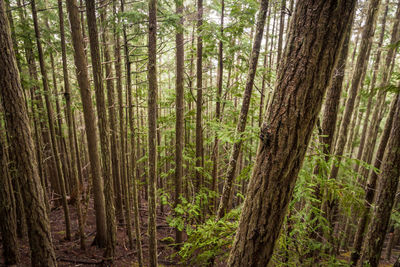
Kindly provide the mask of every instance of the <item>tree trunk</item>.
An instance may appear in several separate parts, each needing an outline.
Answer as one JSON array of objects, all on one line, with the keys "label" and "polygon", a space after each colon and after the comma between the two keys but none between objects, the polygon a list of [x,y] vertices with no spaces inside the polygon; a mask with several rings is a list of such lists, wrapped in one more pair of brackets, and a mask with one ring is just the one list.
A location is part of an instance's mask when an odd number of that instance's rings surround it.
[{"label": "tree trunk", "polygon": [[[364,238],[370,211],[370,207],[375,195],[376,183],[379,175],[373,171],[369,172],[364,170],[365,179],[367,179],[368,173],[370,173],[365,190],[366,191],[364,204],[365,208],[359,221],[353,245],[353,251],[351,255],[351,261],[354,267],[356,265],[359,258]],[[385,128],[382,134],[381,139],[375,158],[374,168],[380,168],[388,140],[395,107],[393,106],[390,110],[388,118],[386,122]],[[382,86],[386,85],[388,74],[394,51],[392,47],[387,53],[385,63],[382,80]],[[400,0],[397,5],[396,18],[397,18],[394,22],[392,30],[391,43],[393,43],[397,40],[400,18]],[[379,103],[377,103],[372,119],[371,124],[376,124],[375,120],[376,120],[379,107]],[[370,153],[371,148],[366,147],[366,151],[363,153]],[[372,131],[368,130],[368,135],[372,135]],[[371,140],[377,138],[367,138]],[[364,155],[362,159],[365,159]]]},{"label": "tree trunk", "polygon": [[[184,8],[182,0],[176,0],[176,13],[180,18],[176,34],[176,116],[175,139],[175,196],[174,209],[181,203],[180,198],[182,191],[183,163],[183,158],[182,151],[183,153],[184,131],[184,46],[183,25],[184,21],[183,14],[183,8]],[[182,231],[176,227],[175,232],[175,241],[179,246],[182,242]],[[175,216],[180,216],[180,214],[176,214]]]},{"label": "tree trunk", "polygon": [[81,186],[79,179],[77,164],[76,149],[74,140],[74,136],[73,123],[74,118],[72,109],[71,104],[71,94],[70,90],[69,77],[67,65],[66,50],[65,40],[64,17],[62,2],[62,0],[58,0],[58,11],[60,26],[61,47],[62,51],[63,76],[64,82],[64,93],[66,104],[66,113],[68,129],[69,147],[71,156],[72,178],[75,182],[76,207],[77,211],[78,219],[80,242],[81,250],[85,250],[85,241],[84,226],[82,214],[81,203]]},{"label": "tree trunk", "polygon": [[[380,0],[370,0],[368,8],[368,13],[363,30],[360,50],[352,79],[351,86],[347,99],[345,110],[342,118],[341,119],[341,125],[338,134],[338,138],[335,150],[335,154],[339,163],[335,162],[332,166],[329,179],[336,179],[338,174],[340,164],[348,136],[349,128],[356,100],[357,95],[359,92],[366,69],[367,64],[369,57],[372,41],[375,29],[376,19],[379,8]],[[334,221],[336,216],[337,206],[337,202],[334,198],[333,200],[324,202],[323,209],[332,227],[334,227]]]},{"label": "tree trunk", "polygon": [[24,205],[28,227],[28,233],[31,250],[31,262],[32,266],[57,266],[56,259],[52,244],[49,219],[46,210],[43,192],[38,171],[30,125],[21,85],[11,38],[10,31],[5,10],[4,1],[0,1],[0,52],[0,91],[1,99],[5,114],[6,129],[11,138],[10,145],[14,147],[16,152],[16,166],[18,173],[18,179],[22,188]]},{"label": "tree trunk", "polygon": [[228,205],[230,197],[238,159],[243,141],[243,132],[245,131],[247,120],[247,116],[249,109],[254,80],[257,68],[259,54],[261,45],[268,6],[268,0],[263,0],[261,3],[259,13],[257,20],[255,37],[251,54],[244,95],[243,96],[242,106],[236,128],[236,139],[230,156],[228,168],[219,206],[217,216],[218,219],[222,218],[228,210]]},{"label": "tree trunk", "polygon": [[95,0],[86,0],[86,10],[90,47],[92,67],[95,91],[98,119],[98,123],[100,138],[102,161],[102,165],[104,184],[104,189],[106,208],[107,242],[105,256],[111,260],[113,259],[115,253],[116,239],[116,227],[114,201],[113,184],[110,154],[109,129],[107,116],[102,76],[102,70],[101,65],[97,26],[95,10]]},{"label": "tree trunk", "polygon": [[203,77],[202,59],[203,55],[203,43],[202,36],[203,14],[203,0],[197,0],[197,49],[196,72],[196,77],[197,81],[196,86],[197,86],[196,105],[196,171],[195,169],[196,176],[196,180],[195,184],[196,188],[196,192],[200,191],[203,185],[203,177],[202,173],[204,170],[202,169],[203,165],[203,160],[204,154],[203,147],[202,124],[202,116],[203,94],[203,85],[202,81]]},{"label": "tree trunk", "polygon": [[[117,5],[116,0],[113,0],[113,14],[117,19],[117,23],[113,23],[114,37],[114,52],[115,62],[116,84],[118,103],[119,129],[119,137],[120,145],[119,143],[120,155],[119,153],[120,161],[120,177],[119,184],[117,183],[114,185],[116,189],[115,195],[117,195],[116,200],[117,216],[122,224],[125,220],[123,213],[123,201],[122,186],[125,180],[127,175],[126,171],[125,146],[125,139],[124,118],[123,107],[122,84],[121,57],[120,46],[120,36],[118,31],[117,33],[117,26],[120,22],[119,18],[117,15],[116,7]],[[118,213],[120,213],[119,217],[118,217]],[[117,210],[122,209],[119,211]]]},{"label": "tree trunk", "polygon": [[376,267],[378,266],[392,209],[394,202],[400,175],[400,98],[397,96],[395,107],[395,112],[387,146],[382,163],[382,172],[379,176],[380,179],[379,186],[375,200],[374,206],[375,206],[369,227],[364,242],[360,260],[357,266],[363,266],[368,263],[372,267]]},{"label": "tree trunk", "polygon": [[15,203],[13,203],[13,199],[11,181],[8,168],[8,158],[6,152],[5,144],[3,140],[4,138],[3,129],[0,128],[0,198],[0,218],[2,218],[0,221],[0,232],[2,237],[3,249],[4,264],[7,266],[15,265],[16,267],[19,262],[19,256],[17,235],[17,231]]},{"label": "tree trunk", "polygon": [[288,204],[291,198],[298,173],[301,167],[321,106],[325,92],[329,85],[340,50],[356,1],[349,1],[339,2],[330,0],[321,2],[307,1],[300,1],[297,5],[292,20],[284,58],[278,72],[277,85],[274,96],[260,134],[261,139],[251,179],[248,188],[247,193],[234,243],[229,258],[228,266],[266,266],[269,262],[285,216]]},{"label": "tree trunk", "polygon": [[106,227],[105,202],[104,198],[102,173],[100,168],[100,160],[97,148],[97,130],[95,124],[96,121],[92,102],[87,65],[86,55],[84,51],[84,43],[81,28],[78,6],[76,0],[67,0],[67,7],[71,29],[72,42],[74,49],[74,55],[76,70],[76,74],[80,90],[83,109],[89,155],[90,164],[93,182],[94,205],[96,216],[96,235],[95,239],[96,243],[99,247],[105,247],[107,238]]},{"label": "tree trunk", "polygon": [[157,250],[156,227],[156,192],[157,170],[157,161],[156,132],[157,123],[156,118],[157,114],[157,91],[158,93],[156,60],[157,52],[157,0],[149,0],[148,10],[149,14],[148,37],[148,115],[148,203],[148,223],[149,245],[149,267],[157,267]]},{"label": "tree trunk", "polygon": [[32,14],[34,25],[37,46],[39,58],[40,68],[42,76],[43,90],[44,90],[46,107],[47,111],[48,121],[50,131],[51,145],[56,165],[58,180],[61,191],[62,199],[62,203],[64,211],[64,215],[66,231],[66,239],[71,241],[71,232],[70,225],[69,210],[66,193],[64,174],[62,170],[62,166],[61,161],[58,150],[54,125],[54,115],[52,105],[50,101],[50,95],[51,93],[49,89],[47,73],[45,64],[44,59],[43,49],[42,49],[40,33],[38,23],[36,8],[35,0],[31,1]]},{"label": "tree trunk", "polygon": [[[123,179],[123,186],[125,206],[126,218],[127,227],[126,228],[129,241],[129,245],[132,249],[134,243],[132,230],[131,211],[131,202],[129,182],[128,178],[129,176],[128,168],[129,164],[126,167],[124,164],[124,169],[125,173]],[[131,64],[129,54],[128,40],[127,37],[126,26],[124,23],[123,28],[124,45],[125,61],[126,83],[126,90],[128,93],[131,89]],[[124,161],[129,162],[125,158],[128,157],[124,154],[128,152],[128,147],[125,141],[125,133],[123,125],[121,131],[122,133],[124,142],[123,146],[124,150],[123,158],[124,157]],[[122,95],[122,90],[121,92],[121,96],[119,96],[120,106],[120,112],[123,113],[123,109],[122,102],[123,104]],[[124,12],[124,1],[121,1],[121,11]],[[120,124],[124,124],[123,120],[121,120]],[[123,118],[123,114],[120,114],[121,118]],[[128,102],[130,100],[127,98]]]}]

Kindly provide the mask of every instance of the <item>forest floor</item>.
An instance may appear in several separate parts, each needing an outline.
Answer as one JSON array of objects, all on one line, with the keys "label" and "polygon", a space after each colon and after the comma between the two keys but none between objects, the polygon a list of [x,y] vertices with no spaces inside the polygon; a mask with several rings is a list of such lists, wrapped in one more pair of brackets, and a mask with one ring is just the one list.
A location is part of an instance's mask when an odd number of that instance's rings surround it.
[{"label": "forest floor", "polygon": [[[85,228],[86,242],[86,251],[80,250],[80,241],[77,233],[78,229],[78,225],[76,211],[74,205],[69,205],[70,211],[71,221],[72,241],[65,240],[65,234],[64,213],[61,207],[52,210],[50,214],[50,221],[54,247],[58,263],[58,266],[109,266],[103,263],[103,256],[104,250],[91,245],[95,236],[95,214],[92,201],[90,201]],[[173,257],[175,250],[169,245],[167,237],[174,237],[175,234],[174,229],[169,226],[166,220],[169,213],[166,207],[166,212],[162,213],[158,207],[157,214],[157,229],[158,251],[158,258],[159,266],[181,266],[178,259]],[[119,224],[117,228],[117,242],[115,260],[113,266],[138,266],[137,262],[137,249],[129,249],[129,244],[124,225]],[[141,231],[143,255],[146,267],[147,265],[148,254],[147,217],[147,203],[142,203],[140,210]],[[21,261],[21,266],[30,266],[30,255],[28,239],[20,240],[19,249]],[[0,259],[0,266],[3,266],[2,259]],[[135,229],[132,227],[133,235]],[[136,240],[134,234],[134,242]]]},{"label": "forest floor", "polygon": [[[95,215],[92,202],[91,200],[87,213],[87,217],[85,229],[86,241],[86,250],[80,250],[80,241],[77,233],[78,227],[76,211],[74,205],[69,205],[70,209],[72,237],[71,241],[65,240],[64,210],[60,207],[52,210],[50,216],[51,227],[54,247],[59,266],[109,266],[103,262],[104,249],[100,249],[91,245],[95,235]],[[168,225],[167,218],[170,213],[170,209],[166,206],[163,213],[158,206],[157,213],[157,224],[158,258],[159,266],[186,266],[179,264],[179,258],[174,257],[175,251],[169,242],[173,238],[175,233],[173,228]],[[137,261],[137,249],[129,249],[129,244],[124,225],[119,224],[117,228],[117,243],[115,259],[113,266],[123,267],[128,266],[138,266]],[[145,265],[147,267],[149,251],[148,253],[147,218],[147,203],[142,202],[140,209],[141,233]],[[30,253],[28,240],[27,237],[20,241],[19,247],[21,266],[30,266]],[[393,250],[391,261],[381,260],[380,266],[384,267],[393,265],[400,253],[400,246],[396,246]],[[344,260],[349,258],[350,252],[342,253],[339,257]],[[0,256],[0,266],[3,266],[3,261]]]}]

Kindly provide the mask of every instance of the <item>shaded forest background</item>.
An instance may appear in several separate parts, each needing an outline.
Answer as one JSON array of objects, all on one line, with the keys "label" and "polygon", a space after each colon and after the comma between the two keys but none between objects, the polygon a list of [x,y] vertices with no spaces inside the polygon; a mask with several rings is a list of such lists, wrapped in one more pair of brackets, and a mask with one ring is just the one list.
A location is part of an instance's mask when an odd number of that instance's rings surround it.
[{"label": "shaded forest background", "polygon": [[326,266],[400,266],[400,224],[398,183],[400,176],[400,114],[398,49],[400,37],[400,0],[301,1],[289,0],[218,0],[176,1],[162,0],[135,1],[125,0],[0,0],[0,225],[3,254],[0,264],[26,266],[114,265],[119,266]]}]

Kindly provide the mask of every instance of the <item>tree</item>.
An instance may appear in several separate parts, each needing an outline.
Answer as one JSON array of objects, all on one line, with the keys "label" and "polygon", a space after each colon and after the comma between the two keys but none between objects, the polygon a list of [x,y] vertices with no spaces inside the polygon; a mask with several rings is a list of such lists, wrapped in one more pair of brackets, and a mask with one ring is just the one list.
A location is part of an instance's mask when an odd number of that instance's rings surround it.
[{"label": "tree", "polygon": [[[177,26],[176,35],[176,116],[175,137],[176,141],[175,146],[175,198],[174,207],[176,208],[180,203],[180,198],[182,190],[183,162],[183,158],[182,151],[183,153],[184,131],[184,62],[184,49],[183,26],[183,0],[176,0],[176,12],[179,17],[179,22]],[[176,235],[175,242],[178,244],[182,243],[182,231],[176,227],[175,237]]]},{"label": "tree", "polygon": [[252,52],[250,56],[249,70],[248,71],[245,90],[243,97],[242,105],[236,129],[236,137],[238,139],[233,146],[230,157],[222,194],[217,214],[217,218],[222,218],[225,214],[227,212],[229,200],[231,195],[233,181],[235,177],[238,159],[243,141],[243,132],[245,131],[247,120],[247,116],[249,109],[254,80],[256,73],[259,55],[262,39],[266,17],[268,6],[268,0],[261,1],[258,17],[257,19],[256,32],[253,44]]},{"label": "tree", "polygon": [[90,44],[90,49],[95,92],[100,138],[103,176],[104,182],[104,190],[106,206],[107,242],[105,256],[110,258],[112,260],[115,252],[116,238],[116,227],[114,201],[112,170],[111,167],[109,133],[109,129],[105,101],[104,88],[102,78],[102,72],[100,56],[100,51],[96,18],[95,9],[95,0],[86,0],[86,8],[87,20]]},{"label": "tree", "polygon": [[196,100],[196,180],[195,182],[196,186],[196,190],[199,191],[203,185],[203,175],[199,169],[203,167],[204,154],[203,147],[203,138],[202,119],[203,97],[203,40],[202,36],[203,14],[203,0],[197,0],[197,45],[196,76],[196,93],[197,91]]},{"label": "tree", "polygon": [[378,266],[389,221],[397,190],[400,174],[400,99],[397,94],[395,105],[395,112],[388,142],[384,157],[383,158],[378,190],[374,202],[375,206],[363,246],[360,260],[358,266],[364,266],[365,263],[372,267],[376,267]]},{"label": "tree", "polygon": [[56,140],[56,136],[54,124],[54,114],[51,102],[50,101],[50,91],[49,87],[48,82],[47,72],[44,59],[44,55],[41,43],[41,38],[38,23],[35,0],[31,1],[32,14],[34,25],[35,34],[38,52],[40,69],[42,76],[43,89],[44,89],[47,114],[50,133],[51,147],[53,152],[54,160],[55,160],[58,179],[58,183],[61,191],[63,210],[64,208],[64,215],[66,231],[66,239],[71,241],[71,232],[70,225],[69,210],[66,193],[64,174],[63,175],[61,164],[61,160],[59,154],[58,146]]},{"label": "tree", "polygon": [[155,267],[158,265],[157,260],[156,220],[156,192],[157,170],[157,153],[156,140],[157,123],[156,119],[157,113],[157,94],[158,90],[157,79],[157,66],[156,68],[157,58],[157,0],[150,0],[148,7],[149,20],[148,29],[148,107],[148,183],[148,215],[149,252],[149,267]]},{"label": "tree", "polygon": [[0,221],[0,232],[2,236],[4,264],[7,266],[17,265],[19,262],[19,256],[17,235],[17,231],[15,204],[13,198],[11,181],[8,168],[8,157],[7,157],[5,144],[3,140],[4,136],[2,127],[0,129],[0,163],[1,167],[0,178],[0,217],[2,218]]},{"label": "tree", "polygon": [[335,64],[339,56],[341,46],[356,1],[329,1],[319,2],[301,1],[297,4],[292,20],[284,58],[279,68],[275,93],[262,127],[260,135],[260,143],[251,179],[249,185],[234,243],[231,250],[228,262],[228,266],[266,266],[270,260],[275,243],[278,237],[299,170],[303,161],[308,144],[319,113],[325,92],[330,83]]},{"label": "tree", "polygon": [[58,0],[58,12],[60,24],[60,30],[62,57],[64,87],[65,93],[64,91],[66,106],[66,114],[68,129],[68,134],[70,151],[71,157],[72,177],[74,180],[76,185],[75,187],[76,201],[76,205],[78,217],[79,231],[80,239],[80,243],[81,249],[85,250],[85,239],[83,217],[82,218],[81,199],[80,182],[78,176],[77,160],[76,153],[76,149],[74,140],[73,121],[74,120],[73,113],[71,106],[71,96],[68,71],[67,64],[66,52],[65,37],[63,10],[62,1]]},{"label": "tree", "polygon": [[76,74],[79,86],[83,109],[89,155],[93,182],[94,204],[96,215],[96,232],[95,243],[100,247],[105,247],[107,238],[106,227],[106,216],[102,174],[100,164],[100,160],[97,148],[97,132],[95,124],[95,116],[92,102],[87,65],[86,55],[84,51],[84,43],[81,28],[81,21],[79,15],[78,5],[76,0],[67,0],[67,7],[71,29],[72,42],[74,49],[74,55],[76,70]]},{"label": "tree", "polygon": [[17,154],[15,155],[19,181],[21,186],[24,205],[28,227],[28,234],[31,251],[31,260],[32,266],[57,266],[55,254],[53,248],[50,230],[50,225],[44,201],[44,196],[38,171],[30,125],[21,85],[11,38],[10,30],[4,5],[4,1],[0,1],[0,52],[0,92],[1,100],[5,113],[6,129],[10,136],[10,145],[14,147]]}]

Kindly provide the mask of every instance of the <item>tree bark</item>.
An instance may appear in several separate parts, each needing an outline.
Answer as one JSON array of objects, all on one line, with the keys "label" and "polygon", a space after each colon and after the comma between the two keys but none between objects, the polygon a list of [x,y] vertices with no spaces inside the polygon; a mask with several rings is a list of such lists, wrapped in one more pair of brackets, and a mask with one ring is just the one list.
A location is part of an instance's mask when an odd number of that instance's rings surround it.
[{"label": "tree bark", "polygon": [[63,11],[62,0],[58,0],[58,11],[60,27],[60,33],[62,56],[63,71],[64,87],[64,93],[66,104],[66,114],[68,130],[69,145],[71,158],[72,178],[75,182],[76,207],[77,211],[78,219],[80,242],[80,246],[82,250],[85,250],[85,241],[84,226],[82,214],[81,203],[81,186],[79,179],[77,164],[76,149],[74,140],[73,119],[74,121],[73,113],[71,105],[71,96],[67,63],[66,52],[65,38],[64,19],[64,15]]},{"label": "tree bark", "polygon": [[156,118],[157,114],[157,92],[158,92],[156,59],[157,53],[157,0],[149,0],[148,10],[149,14],[148,35],[148,113],[148,203],[148,215],[149,252],[149,267],[155,267],[158,265],[157,260],[156,217],[156,192],[157,170],[157,150],[156,143],[157,139],[156,132],[157,123]]},{"label": "tree bark", "polygon": [[104,247],[106,244],[107,235],[106,230],[106,225],[105,204],[103,188],[103,179],[100,164],[100,160],[97,148],[97,130],[95,124],[95,120],[96,122],[90,89],[86,55],[84,51],[84,43],[81,28],[80,16],[76,0],[67,0],[67,7],[71,29],[72,42],[74,49],[74,55],[76,70],[76,74],[80,90],[83,109],[89,155],[90,164],[93,182],[94,205],[96,216],[96,235],[95,239],[96,243],[99,247]]},{"label": "tree bark", "polygon": [[202,114],[203,96],[203,72],[202,64],[203,60],[203,41],[202,37],[203,13],[203,0],[197,0],[197,45],[196,76],[197,81],[196,86],[196,125],[196,168],[195,172],[196,176],[195,186],[198,193],[200,191],[203,185],[203,177],[202,172],[204,152],[203,149]]},{"label": "tree bark", "polygon": [[0,52],[0,91],[1,99],[5,114],[6,129],[10,136],[10,145],[14,147],[17,154],[15,155],[18,174],[18,179],[22,188],[24,205],[28,227],[28,232],[29,242],[31,249],[31,260],[32,266],[57,266],[56,259],[52,244],[49,219],[46,210],[43,192],[38,171],[31,131],[18,71],[5,9],[4,1],[0,1]]},{"label": "tree bark", "polygon": [[106,208],[107,242],[105,256],[111,260],[113,259],[115,253],[116,239],[116,227],[114,201],[113,184],[110,154],[109,129],[105,102],[105,98],[102,77],[102,73],[98,35],[95,8],[95,0],[86,0],[86,10],[90,47],[91,59],[95,91],[98,119],[98,123],[100,138],[100,144],[102,159],[102,165],[104,184],[104,189]]},{"label": "tree bark", "polygon": [[[184,27],[183,8],[184,8],[182,0],[175,0],[176,8],[176,13],[179,17],[176,34],[176,115],[175,138],[175,196],[174,209],[181,203],[180,198],[182,191],[183,163],[183,155],[184,129],[184,38],[183,33]],[[177,228],[175,230],[175,241],[179,246],[182,242],[182,231]]]},{"label": "tree bark", "polygon": [[307,1],[300,1],[297,5],[292,20],[284,58],[278,72],[277,85],[274,96],[260,134],[261,139],[251,179],[248,186],[247,193],[234,243],[229,257],[228,266],[266,266],[270,261],[276,241],[279,235],[288,204],[291,198],[298,173],[301,167],[321,106],[325,92],[329,85],[340,50],[356,1],[339,1],[330,0],[321,2]]},{"label": "tree bark", "polygon": [[0,128],[0,198],[0,218],[2,218],[0,221],[0,231],[2,238],[4,263],[6,266],[10,266],[19,264],[19,256],[17,234],[16,212],[12,197],[12,190],[11,181],[8,168],[9,163],[7,157],[5,144],[3,140],[4,138],[3,129]]}]

